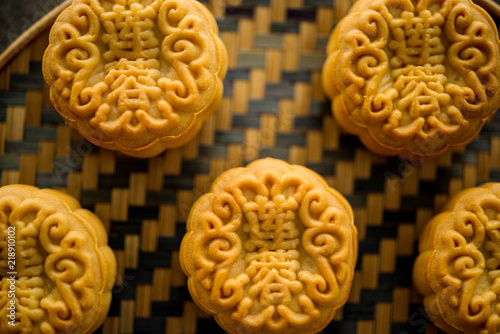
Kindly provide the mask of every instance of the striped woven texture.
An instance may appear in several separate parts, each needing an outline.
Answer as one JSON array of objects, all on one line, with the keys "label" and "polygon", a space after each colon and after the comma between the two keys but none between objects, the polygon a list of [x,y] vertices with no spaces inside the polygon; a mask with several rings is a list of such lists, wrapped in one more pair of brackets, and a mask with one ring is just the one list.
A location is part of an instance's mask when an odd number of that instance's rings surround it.
[{"label": "striped woven texture", "polygon": [[41,32],[0,72],[0,181],[2,185],[20,183],[66,191],[101,218],[109,233],[109,243],[118,259],[118,273],[108,317],[97,333],[147,333],[224,333],[211,317],[200,310],[191,299],[179,264],[178,251],[185,229],[186,218],[194,201],[208,190],[213,180],[227,169],[245,165],[256,158],[272,157],[303,165],[319,173],[352,204],[359,233],[359,255],[350,298],[323,333],[370,334],[440,333],[428,321],[417,293],[412,289],[411,274],[418,236],[424,224],[452,195],[465,188],[491,181],[500,181],[500,114],[484,127],[478,138],[464,149],[421,163],[377,156],[367,151],[356,138],[340,131],[330,112],[330,103],[322,91],[320,76],[327,40],[335,23],[344,16],[351,4],[348,0],[214,0],[204,3],[214,13],[229,54],[229,67],[222,104],[213,117],[206,122],[198,136],[184,147],[168,151],[153,159],[134,159],[93,146],[64,123],[49,101],[48,90],[42,77],[41,60],[48,41],[48,31]]}]

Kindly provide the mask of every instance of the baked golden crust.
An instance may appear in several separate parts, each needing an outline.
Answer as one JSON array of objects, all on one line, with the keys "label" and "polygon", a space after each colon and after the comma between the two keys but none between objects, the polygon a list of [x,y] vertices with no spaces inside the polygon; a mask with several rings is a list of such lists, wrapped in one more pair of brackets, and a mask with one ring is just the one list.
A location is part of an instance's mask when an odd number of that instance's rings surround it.
[{"label": "baked golden crust", "polygon": [[234,168],[221,175],[213,184],[210,192],[201,197],[193,206],[187,222],[187,233],[183,239],[180,251],[181,266],[188,277],[189,290],[195,302],[204,310],[214,315],[217,322],[229,333],[317,333],[331,321],[337,309],[345,303],[351,286],[357,253],[357,231],[353,223],[353,213],[349,204],[341,194],[329,187],[321,177],[307,168],[272,159],[263,159],[254,162],[243,168]]},{"label": "baked golden crust", "polygon": [[332,100],[332,108],[335,118],[345,130],[359,136],[362,142],[371,150],[381,155],[399,155],[405,157],[429,157],[436,156],[449,149],[462,147],[474,139],[486,121],[490,120],[500,105],[500,44],[496,27],[488,13],[468,0],[359,0],[344,19],[336,27],[327,46],[328,57],[323,67],[323,85],[327,94]]},{"label": "baked golden crust", "polygon": [[78,130],[86,139],[99,146],[137,157],[152,157],[166,149],[181,146],[191,139],[199,130],[203,121],[213,113],[221,101],[223,87],[222,80],[227,70],[227,52],[218,35],[218,27],[212,14],[200,2],[193,0],[74,0],[71,6],[61,13],[51,29],[49,44],[43,59],[43,74],[50,88],[50,96],[54,106],[67,122]]},{"label": "baked golden crust", "polygon": [[423,302],[429,316],[437,326],[449,333],[492,334],[500,332],[500,305],[499,301],[500,287],[500,277],[498,268],[500,263],[500,183],[489,183],[475,188],[471,188],[456,195],[442,212],[431,220],[426,226],[419,240],[419,255],[414,265],[413,280],[416,288],[424,297]]},{"label": "baked golden crust", "polygon": [[[0,293],[0,333],[72,333],[76,334],[93,333],[105,320],[111,301],[111,292],[116,276],[116,259],[111,249],[107,244],[107,234],[100,220],[92,213],[82,208],[74,198],[62,192],[23,185],[11,185],[0,188]],[[15,316],[8,317],[13,313],[7,308],[14,302],[16,309]],[[15,288],[11,286],[15,279]]]}]

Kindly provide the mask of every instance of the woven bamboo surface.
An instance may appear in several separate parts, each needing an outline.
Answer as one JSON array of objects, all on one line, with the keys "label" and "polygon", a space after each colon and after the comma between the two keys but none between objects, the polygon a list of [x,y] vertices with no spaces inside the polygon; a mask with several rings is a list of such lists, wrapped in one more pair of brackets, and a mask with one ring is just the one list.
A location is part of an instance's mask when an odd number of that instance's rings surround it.
[{"label": "woven bamboo surface", "polygon": [[48,41],[48,25],[31,34],[0,71],[0,181],[2,185],[21,183],[67,191],[101,218],[109,233],[109,243],[118,259],[118,276],[108,317],[97,333],[169,333],[223,333],[212,317],[199,310],[192,300],[186,286],[186,279],[179,265],[178,250],[185,231],[185,223],[191,204],[209,189],[212,181],[226,169],[244,165],[255,159],[269,156],[308,167],[323,175],[329,184],[344,194],[353,207],[359,235],[359,255],[352,289],[348,301],[323,333],[378,334],[439,333],[427,320],[420,299],[412,288],[411,274],[418,235],[426,221],[454,194],[463,189],[490,181],[500,181],[500,114],[484,127],[478,138],[464,149],[420,164],[396,158],[384,158],[368,153],[356,138],[340,131],[330,112],[330,103],[322,92],[320,73],[325,56],[325,47],[331,29],[350,7],[350,0],[213,0],[205,3],[217,18],[221,36],[229,51],[229,69],[225,82],[224,99],[216,114],[205,123],[199,135],[183,148],[171,150],[154,159],[135,159],[91,145],[65,124],[51,105],[41,71],[41,60]]}]

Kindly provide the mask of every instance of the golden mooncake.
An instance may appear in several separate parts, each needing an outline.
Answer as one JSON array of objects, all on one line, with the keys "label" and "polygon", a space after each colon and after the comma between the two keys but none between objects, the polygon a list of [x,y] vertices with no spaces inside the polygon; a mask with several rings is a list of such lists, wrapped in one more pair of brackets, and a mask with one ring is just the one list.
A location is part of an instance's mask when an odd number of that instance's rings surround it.
[{"label": "golden mooncake", "polygon": [[423,304],[431,320],[447,333],[492,334],[500,332],[500,305],[499,301],[500,289],[500,183],[491,183],[468,189],[458,194],[450,201],[442,212],[431,219],[424,229],[419,241],[419,254],[414,264],[413,279],[416,288],[423,296]]},{"label": "golden mooncake", "polygon": [[245,167],[230,169],[215,180],[209,192],[201,197],[192,207],[187,222],[187,233],[183,239],[180,251],[180,262],[188,278],[188,288],[195,302],[205,311],[211,313],[222,328],[230,333],[293,333],[310,334],[319,332],[331,321],[337,309],[345,303],[350,290],[357,253],[357,231],[353,223],[353,213],[349,204],[341,194],[329,187],[322,177],[303,166],[289,165],[282,161],[268,158],[256,161]]},{"label": "golden mooncake", "polygon": [[399,155],[405,158],[418,159],[436,156],[450,149],[462,148],[477,136],[485,122],[491,119],[500,105],[500,43],[496,26],[489,14],[469,0],[359,0],[339,23],[331,34],[327,47],[328,56],[322,71],[323,85],[326,93],[332,100],[332,110],[336,119],[344,130],[358,136],[365,146],[382,156]]},{"label": "golden mooncake", "polygon": [[144,158],[155,156],[166,149],[182,146],[195,136],[205,119],[212,115],[222,99],[223,79],[227,69],[227,52],[218,35],[218,27],[212,14],[197,0],[74,0],[69,8],[62,12],[51,29],[49,43],[43,59],[43,72],[45,80],[50,87],[50,98],[55,108],[70,125],[74,127],[89,141],[103,148],[120,151],[130,156]]},{"label": "golden mooncake", "polygon": [[111,292],[116,276],[116,259],[111,249],[107,244],[107,234],[100,220],[88,210],[82,209],[77,201],[72,197],[56,190],[40,189],[24,185],[11,185],[0,188],[0,334],[15,333],[38,334],[45,333],[70,333],[74,334],[93,333],[105,320],[111,301]]}]

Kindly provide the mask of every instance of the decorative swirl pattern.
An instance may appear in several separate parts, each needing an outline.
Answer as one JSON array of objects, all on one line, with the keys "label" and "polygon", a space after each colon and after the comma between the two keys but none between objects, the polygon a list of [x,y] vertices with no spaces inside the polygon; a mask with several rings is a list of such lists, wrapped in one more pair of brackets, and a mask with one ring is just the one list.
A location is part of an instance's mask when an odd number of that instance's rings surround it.
[{"label": "decorative swirl pattern", "polygon": [[[2,278],[0,286],[0,333],[72,333],[76,334],[91,333],[104,322],[111,299],[111,289],[114,283],[116,272],[116,260],[111,250],[107,245],[107,237],[101,222],[88,211],[82,209],[74,199],[60,192],[19,185],[0,187],[0,248],[7,251],[7,229],[15,227],[15,270],[9,265],[6,251],[0,254],[0,274]],[[16,313],[14,325],[8,323],[7,308],[13,299],[15,301]],[[15,276],[15,293],[9,294],[12,290],[8,278]]]},{"label": "decorative swirl pattern", "polygon": [[197,133],[202,123],[217,107],[222,96],[222,82],[227,66],[227,56],[225,48],[219,37],[215,20],[205,7],[196,1],[164,0],[145,1],[133,0],[75,0],[72,5],[59,16],[51,31],[50,44],[45,53],[43,65],[44,76],[51,89],[51,99],[55,107],[68,123],[76,127],[83,136],[97,145],[139,157],[148,157],[158,154],[165,149],[182,145]]},{"label": "decorative swirl pattern", "polygon": [[188,278],[189,288],[194,300],[204,309],[213,314],[224,329],[232,333],[316,333],[329,323],[335,312],[346,300],[352,280],[357,249],[352,210],[346,200],[338,193],[327,186],[320,176],[301,166],[290,166],[279,160],[265,159],[254,162],[245,168],[238,168],[227,171],[215,181],[210,192],[199,199],[192,208],[188,222],[188,231],[181,245],[181,263]]},{"label": "decorative swirl pattern", "polygon": [[326,92],[333,100],[332,109],[336,118],[343,128],[359,136],[367,147],[383,155],[400,155],[404,157],[426,157],[435,156],[450,148],[462,147],[472,140],[500,106],[500,45],[495,24],[486,12],[468,0],[421,0],[417,1],[363,0],[358,2],[336,28],[330,39],[328,47],[328,57],[323,70],[323,81]]},{"label": "decorative swirl pattern", "polygon": [[498,272],[500,261],[500,184],[487,184],[480,187],[469,189],[457,195],[449,204],[447,210],[432,220],[426,227],[420,239],[420,254],[415,263],[414,274],[414,281],[417,288],[424,296],[424,304],[430,316],[438,326],[446,330],[454,328],[451,332],[478,333],[497,333],[500,329],[500,276]]}]

